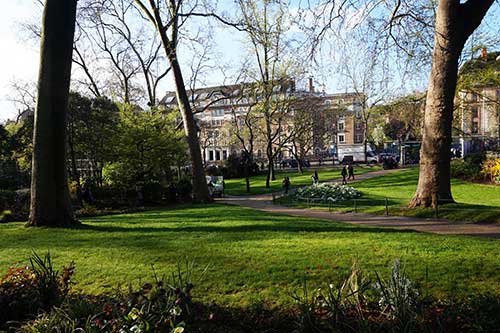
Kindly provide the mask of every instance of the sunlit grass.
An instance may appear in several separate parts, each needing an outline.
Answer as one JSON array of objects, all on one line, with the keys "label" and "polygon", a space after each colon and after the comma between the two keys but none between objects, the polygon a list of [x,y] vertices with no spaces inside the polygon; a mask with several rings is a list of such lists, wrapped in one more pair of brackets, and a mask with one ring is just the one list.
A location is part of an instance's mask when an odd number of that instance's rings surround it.
[{"label": "sunlit grass", "polygon": [[[415,192],[418,180],[418,169],[413,168],[350,184],[364,195],[356,203],[356,211],[369,213],[382,214],[386,212],[385,202],[387,198],[389,214],[422,217],[435,217],[436,209],[406,209],[408,204]],[[488,222],[500,222],[500,186],[485,185],[467,182],[453,178],[452,183],[452,193],[456,203],[443,205],[438,208],[438,217],[459,221]],[[347,201],[334,208],[339,210],[350,211],[354,210],[354,201]],[[306,207],[305,203],[292,203],[284,199],[281,203]],[[327,205],[323,205],[322,209],[327,209]]]},{"label": "sunlit grass", "polygon": [[298,290],[306,271],[310,277],[310,286],[320,287],[346,273],[355,260],[373,276],[374,271],[387,275],[395,258],[401,258],[410,276],[422,285],[429,287],[432,294],[439,295],[453,292],[461,294],[490,291],[500,294],[500,241],[454,236],[443,236],[414,232],[356,226],[326,221],[270,214],[240,207],[214,204],[85,219],[83,228],[71,229],[26,228],[20,223],[0,225],[0,269],[3,273],[12,264],[26,264],[32,249],[42,254],[49,249],[57,267],[74,260],[76,265],[75,288],[88,293],[109,292],[119,285],[137,284],[141,281],[152,280],[152,263],[158,275],[172,271],[178,262],[185,260],[195,261],[199,276],[201,271],[208,266],[207,272],[195,282],[194,296],[204,301],[239,306],[244,306],[260,300],[278,306],[290,305],[292,292]]},{"label": "sunlit grass", "polygon": [[[310,185],[312,182],[311,177],[315,170],[311,168],[306,170],[301,175],[297,170],[289,171],[277,171],[276,176],[276,180],[271,181],[271,188],[265,188],[266,175],[260,175],[251,177],[251,193],[246,192],[245,178],[229,179],[225,180],[225,193],[231,195],[237,195],[260,194],[276,192],[282,190],[282,182],[284,177],[287,176],[290,178],[291,188],[298,186]],[[341,168],[338,166],[334,168],[319,168],[317,169],[320,182],[329,181],[341,178]],[[355,166],[355,174],[361,174],[382,169],[378,166]]]}]

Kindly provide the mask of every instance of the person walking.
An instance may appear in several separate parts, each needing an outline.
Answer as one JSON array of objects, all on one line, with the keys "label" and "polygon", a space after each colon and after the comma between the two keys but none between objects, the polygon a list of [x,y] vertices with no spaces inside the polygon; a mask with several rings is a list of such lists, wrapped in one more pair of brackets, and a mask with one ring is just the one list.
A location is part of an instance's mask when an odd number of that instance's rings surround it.
[{"label": "person walking", "polygon": [[319,181],[319,177],[317,172],[316,170],[312,176],[311,175],[312,181],[313,186],[317,186]]},{"label": "person walking", "polygon": [[289,186],[290,186],[290,182],[289,177],[285,177],[282,182],[283,190],[284,190],[284,194],[288,194]]},{"label": "person walking", "polygon": [[354,177],[354,169],[352,164],[349,164],[347,170],[348,168],[348,180],[352,180],[356,179]]},{"label": "person walking", "polygon": [[342,179],[342,185],[348,184],[347,183],[347,182],[346,178],[348,173],[347,170],[346,166],[344,165],[341,171]]}]

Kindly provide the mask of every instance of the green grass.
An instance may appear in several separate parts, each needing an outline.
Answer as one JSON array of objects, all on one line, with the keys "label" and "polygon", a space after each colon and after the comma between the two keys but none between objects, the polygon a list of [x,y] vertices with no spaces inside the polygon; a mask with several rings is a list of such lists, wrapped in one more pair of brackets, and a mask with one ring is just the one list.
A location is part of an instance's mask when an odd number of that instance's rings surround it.
[{"label": "green grass", "polygon": [[[260,175],[251,177],[251,195],[277,192],[282,190],[282,181],[285,176],[290,176],[291,188],[298,186],[310,185],[312,183],[311,176],[314,172],[314,169],[310,168],[305,170],[303,174],[298,173],[296,170],[290,171],[276,171],[276,180],[271,181],[271,188],[265,188],[266,175]],[[229,195],[249,195],[246,191],[245,179],[243,178],[225,180],[225,193]],[[323,182],[341,178],[340,172],[341,170],[339,166],[334,168],[319,168],[317,169],[320,182]],[[355,174],[361,174],[382,169],[378,166],[355,166]]]},{"label": "green grass", "polygon": [[[415,192],[418,180],[418,169],[413,168],[386,175],[357,182],[350,185],[362,192],[362,198],[356,201],[357,211],[378,214],[385,214],[385,198],[388,199],[390,215],[398,215],[422,217],[434,217],[435,209],[407,209],[406,207]],[[486,222],[500,222],[500,186],[485,185],[467,182],[452,178],[452,193],[456,203],[439,206],[439,217],[457,221]],[[339,210],[350,211],[354,210],[354,201],[347,201],[334,208]],[[283,198],[282,204],[298,206],[305,206],[305,203],[292,203]],[[327,209],[326,205],[316,205],[321,209]]]},{"label": "green grass", "polygon": [[299,290],[305,271],[309,272],[310,287],[323,287],[345,273],[355,260],[373,276],[375,270],[387,277],[394,259],[401,258],[410,276],[437,296],[450,293],[463,294],[490,291],[500,295],[500,242],[493,240],[454,236],[444,236],[406,231],[364,227],[326,221],[270,214],[240,207],[211,204],[145,212],[83,219],[84,227],[77,229],[26,228],[20,223],[0,224],[0,271],[4,273],[11,264],[26,264],[32,248],[41,254],[49,249],[58,268],[74,259],[76,265],[75,288],[88,293],[109,292],[119,285],[152,280],[151,263],[159,275],[172,271],[178,262],[187,259],[195,261],[199,274],[208,264],[208,269],[199,281],[195,280],[194,296],[205,302],[215,301],[220,305],[247,306],[263,301],[272,306],[290,306],[292,293]]}]

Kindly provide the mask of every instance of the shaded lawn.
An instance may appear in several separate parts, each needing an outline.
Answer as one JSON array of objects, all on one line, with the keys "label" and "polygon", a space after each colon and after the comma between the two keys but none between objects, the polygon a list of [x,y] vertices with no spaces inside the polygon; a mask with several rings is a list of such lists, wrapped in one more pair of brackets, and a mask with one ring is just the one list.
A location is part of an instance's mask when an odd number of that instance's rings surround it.
[{"label": "shaded lawn", "polygon": [[[418,168],[413,168],[353,183],[349,185],[362,192],[363,196],[356,203],[356,209],[361,212],[380,214],[385,214],[385,198],[388,198],[389,214],[398,215],[424,217],[434,217],[435,209],[406,209],[407,205],[415,192],[418,180]],[[445,218],[458,221],[489,222],[500,222],[500,186],[485,185],[452,179],[452,193],[456,203],[452,204],[440,205],[438,213],[440,218]],[[347,211],[352,211],[354,207],[354,201],[347,201],[339,204],[335,209]],[[305,203],[292,203],[283,198],[282,204],[306,207]],[[327,205],[314,205],[322,209],[327,209]]]},{"label": "shaded lawn", "polygon": [[215,301],[221,305],[247,306],[263,301],[272,306],[290,306],[292,293],[299,290],[305,271],[309,274],[311,288],[323,287],[345,273],[355,260],[372,275],[377,271],[387,277],[394,259],[401,258],[410,276],[437,296],[447,293],[461,294],[490,291],[500,295],[500,241],[454,236],[444,236],[405,231],[355,226],[327,221],[270,214],[240,207],[211,204],[212,205],[183,207],[173,210],[162,210],[85,219],[81,229],[64,229],[24,228],[21,223],[0,225],[0,270],[4,273],[11,264],[26,264],[32,248],[41,253],[50,250],[57,268],[73,260],[76,264],[75,289],[90,293],[109,292],[119,285],[126,286],[131,282],[136,284],[152,280],[152,263],[158,276],[172,271],[178,262],[186,259],[196,262],[196,277],[208,264],[208,269],[200,279],[195,279],[194,296],[206,302]]},{"label": "shaded lawn", "polygon": [[[312,181],[311,177],[315,169],[309,168],[310,169],[305,169],[303,174],[299,174],[297,170],[285,171],[281,171],[277,170],[276,175],[276,180],[271,181],[271,188],[265,188],[266,175],[261,175],[250,177],[251,193],[246,192],[245,178],[229,179],[225,180],[225,193],[229,195],[249,195],[262,194],[282,191],[282,182],[284,177],[286,176],[290,177],[291,188],[298,186],[310,185]],[[334,168],[321,168],[317,169],[320,182],[325,182],[341,178],[341,167],[338,166]],[[376,171],[382,168],[378,166],[355,166],[355,174],[362,174],[368,172]]]}]

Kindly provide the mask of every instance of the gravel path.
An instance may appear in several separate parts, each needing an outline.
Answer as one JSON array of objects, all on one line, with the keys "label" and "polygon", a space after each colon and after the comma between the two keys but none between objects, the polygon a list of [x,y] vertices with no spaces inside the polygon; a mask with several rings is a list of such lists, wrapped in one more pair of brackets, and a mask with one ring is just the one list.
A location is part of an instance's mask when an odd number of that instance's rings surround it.
[{"label": "gravel path", "polygon": [[[430,219],[396,216],[373,215],[361,213],[350,213],[330,212],[322,210],[305,209],[276,205],[272,203],[272,194],[263,194],[265,195],[245,196],[231,196],[218,200],[218,202],[229,204],[238,205],[272,213],[278,213],[292,216],[317,218],[358,225],[391,228],[451,235],[463,235],[485,237],[500,239],[500,225],[451,221],[443,219]],[[362,180],[372,178],[399,171],[399,169],[394,170],[383,170],[357,175],[356,180]],[[337,182],[340,180],[335,180],[331,182]]]}]

